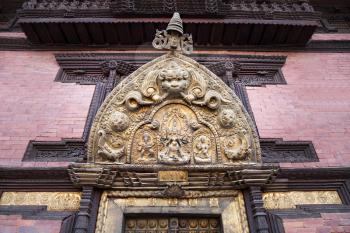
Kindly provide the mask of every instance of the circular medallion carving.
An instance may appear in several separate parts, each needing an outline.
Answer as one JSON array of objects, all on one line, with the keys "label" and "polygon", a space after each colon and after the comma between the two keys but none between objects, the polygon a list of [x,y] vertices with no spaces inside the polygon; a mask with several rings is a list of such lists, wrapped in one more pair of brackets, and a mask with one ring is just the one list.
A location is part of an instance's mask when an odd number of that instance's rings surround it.
[{"label": "circular medallion carving", "polygon": [[220,125],[224,128],[232,128],[234,126],[235,120],[235,114],[234,110],[230,109],[224,109],[220,111],[218,118]]},{"label": "circular medallion carving", "polygon": [[125,113],[116,111],[117,112],[113,112],[110,117],[110,121],[111,127],[113,130],[118,132],[123,131],[127,129],[129,125],[129,118]]}]

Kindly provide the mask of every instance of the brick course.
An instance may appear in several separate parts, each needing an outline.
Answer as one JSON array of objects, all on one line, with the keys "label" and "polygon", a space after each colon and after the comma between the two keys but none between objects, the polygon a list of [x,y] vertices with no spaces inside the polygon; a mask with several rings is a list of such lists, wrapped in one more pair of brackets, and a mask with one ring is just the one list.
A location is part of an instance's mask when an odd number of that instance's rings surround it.
[{"label": "brick course", "polygon": [[346,166],[350,166],[350,146],[348,143],[350,140],[350,73],[350,54],[330,54],[324,53],[320,54],[308,53],[289,53],[286,64],[282,69],[288,85],[269,85],[265,87],[248,87],[248,92],[250,101],[259,130],[261,138],[282,138],[285,140],[309,140],[313,142],[318,155],[320,159],[320,163],[310,163],[298,164],[284,163],[280,166],[287,167],[313,167]]},{"label": "brick course", "polygon": [[350,233],[350,213],[323,213],[320,218],[295,219],[284,219],[283,221],[285,229],[285,233]]},{"label": "brick course", "polygon": [[[94,85],[79,85],[53,82],[59,68],[52,52],[0,52],[0,97],[1,101],[0,110],[0,165],[20,166],[24,164],[21,161],[29,140],[33,140],[56,141],[62,138],[81,138],[83,129],[94,89]],[[55,166],[60,164],[54,163],[39,163],[38,166],[49,165]]]},{"label": "brick course", "polygon": [[24,219],[19,215],[0,215],[0,232],[3,233],[58,233],[60,232],[61,224],[61,220],[32,220]]}]

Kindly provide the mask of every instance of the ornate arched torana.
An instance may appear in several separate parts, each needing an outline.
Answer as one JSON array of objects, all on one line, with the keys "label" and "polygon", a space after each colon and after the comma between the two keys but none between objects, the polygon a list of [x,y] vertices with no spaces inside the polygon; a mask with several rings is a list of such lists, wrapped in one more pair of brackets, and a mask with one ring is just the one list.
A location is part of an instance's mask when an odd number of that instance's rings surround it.
[{"label": "ornate arched torana", "polygon": [[[103,103],[95,117],[89,137],[86,163],[72,163],[68,169],[72,180],[77,185],[90,185],[102,188],[129,190],[136,186],[161,190],[167,187],[170,181],[188,189],[213,187],[241,189],[251,185],[263,185],[270,181],[275,173],[274,167],[262,163],[258,137],[251,119],[241,102],[232,90],[218,77],[202,65],[180,53],[190,54],[192,49],[192,36],[183,33],[182,20],[176,12],[165,31],[157,31],[153,44],[154,48],[171,50],[169,52],[140,67],[116,86]],[[183,176],[172,175],[170,171],[179,171]]]},{"label": "ornate arched torana", "polygon": [[227,165],[248,164],[261,164],[261,156],[258,138],[250,118],[237,96],[232,91],[222,80],[202,65],[190,58],[177,53],[168,53],[142,66],[119,84],[107,98],[99,110],[95,118],[90,135],[88,146],[88,162],[100,164],[133,164],[148,165],[161,164],[177,166],[186,165],[202,165],[223,164]]},{"label": "ornate arched torana", "polygon": [[106,189],[102,195],[96,227],[96,232],[175,232],[249,232],[245,211],[243,195],[239,190],[252,186],[261,186],[271,181],[275,174],[274,168],[261,164],[261,154],[258,137],[250,117],[235,93],[218,77],[202,65],[179,52],[190,53],[192,49],[192,37],[183,33],[181,18],[176,12],[165,31],[158,31],[152,45],[157,48],[171,51],[142,66],[116,86],[103,103],[94,119],[88,143],[87,163],[74,163],[70,165],[69,172],[72,180],[76,185]]}]

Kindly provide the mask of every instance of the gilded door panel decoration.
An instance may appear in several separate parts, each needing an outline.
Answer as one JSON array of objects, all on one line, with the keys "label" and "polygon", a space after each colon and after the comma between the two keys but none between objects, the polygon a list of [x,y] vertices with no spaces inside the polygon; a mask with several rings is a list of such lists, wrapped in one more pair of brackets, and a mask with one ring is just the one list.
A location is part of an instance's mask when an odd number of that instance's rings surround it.
[{"label": "gilded door panel decoration", "polygon": [[183,198],[163,198],[154,196],[154,192],[136,191],[108,191],[103,193],[101,199],[95,233],[111,233],[162,232],[207,233],[211,232],[220,233],[224,232],[233,233],[248,233],[249,229],[244,205],[243,195],[240,191],[232,190],[224,190],[220,191],[188,191]]},{"label": "gilded door panel decoration", "polygon": [[264,207],[267,209],[283,209],[296,208],[297,205],[314,204],[343,204],[337,191],[290,191],[288,192],[273,192],[263,193]]},{"label": "gilded door panel decoration", "polygon": [[157,218],[154,216],[147,218],[137,218],[127,217],[125,223],[125,233],[167,233],[171,232],[182,233],[221,233],[221,223],[220,218],[216,217],[202,217],[192,218],[176,217],[174,216],[166,218],[163,217]]},{"label": "gilded door panel decoration", "polygon": [[43,205],[47,206],[48,211],[75,211],[79,210],[80,205],[81,193],[79,192],[4,192],[1,196],[0,201],[0,205],[32,205],[34,206],[39,205]]}]

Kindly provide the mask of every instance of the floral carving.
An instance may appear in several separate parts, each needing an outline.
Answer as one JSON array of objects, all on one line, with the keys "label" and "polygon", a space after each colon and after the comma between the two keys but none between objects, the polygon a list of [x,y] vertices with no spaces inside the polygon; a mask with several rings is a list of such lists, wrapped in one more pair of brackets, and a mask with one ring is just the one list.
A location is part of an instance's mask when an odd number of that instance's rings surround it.
[{"label": "floral carving", "polygon": [[235,112],[231,109],[224,109],[220,111],[218,118],[218,120],[220,124],[223,128],[232,128],[234,126],[235,120]]},{"label": "floral carving", "polygon": [[222,143],[223,141],[223,148],[225,156],[231,161],[245,159],[248,155],[250,151],[249,150],[249,146],[247,141],[244,136],[239,137],[238,135],[235,135],[224,138],[223,137]]},{"label": "floral carving", "polygon": [[116,111],[117,112],[112,113],[111,118],[110,116],[110,120],[111,128],[115,131],[123,131],[128,128],[129,124],[129,117],[124,113]]}]

